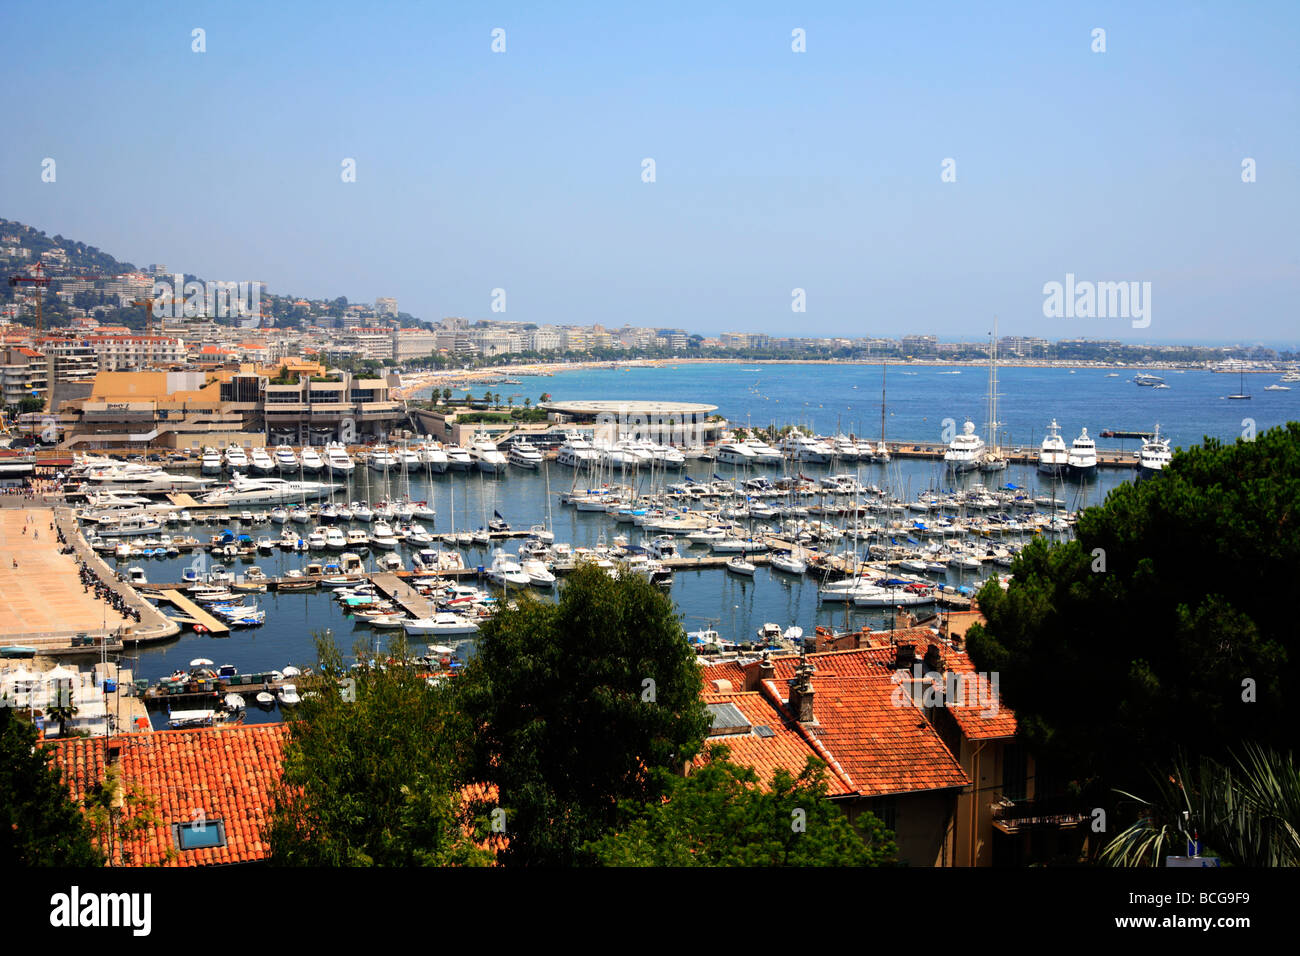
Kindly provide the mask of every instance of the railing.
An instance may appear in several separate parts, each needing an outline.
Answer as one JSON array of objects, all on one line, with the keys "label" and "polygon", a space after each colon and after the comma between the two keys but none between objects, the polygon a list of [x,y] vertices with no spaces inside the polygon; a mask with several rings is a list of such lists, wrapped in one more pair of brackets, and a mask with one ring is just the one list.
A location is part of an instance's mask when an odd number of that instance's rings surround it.
[{"label": "railing", "polygon": [[1082,809],[1078,805],[1060,798],[1049,798],[1042,800],[1029,799],[996,803],[991,806],[993,820],[1007,830],[1036,826],[1073,827],[1090,818],[1090,811]]}]

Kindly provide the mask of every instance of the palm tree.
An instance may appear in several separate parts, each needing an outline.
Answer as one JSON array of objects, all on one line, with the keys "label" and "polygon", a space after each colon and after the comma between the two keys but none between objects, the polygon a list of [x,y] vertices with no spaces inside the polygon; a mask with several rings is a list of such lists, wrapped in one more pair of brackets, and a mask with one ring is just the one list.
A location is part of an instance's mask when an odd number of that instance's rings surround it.
[{"label": "palm tree", "polygon": [[59,737],[64,739],[67,735],[67,724],[75,716],[77,709],[71,701],[64,702],[62,701],[46,708],[47,715],[57,721],[59,725]]},{"label": "palm tree", "polygon": [[1141,818],[1114,838],[1102,851],[1101,860],[1115,866],[1159,866],[1164,856],[1183,853],[1186,843],[1199,838],[1225,861],[1241,866],[1274,867],[1300,865],[1300,772],[1291,755],[1247,743],[1244,757],[1234,757],[1235,766],[1203,756],[1194,766],[1182,755],[1175,761],[1174,772],[1165,779],[1157,779],[1158,795],[1153,801],[1119,791],[1122,796],[1136,801],[1143,809]]},{"label": "palm tree", "polygon": [[448,387],[443,387],[442,392],[443,404],[449,404],[452,394],[452,389]]}]

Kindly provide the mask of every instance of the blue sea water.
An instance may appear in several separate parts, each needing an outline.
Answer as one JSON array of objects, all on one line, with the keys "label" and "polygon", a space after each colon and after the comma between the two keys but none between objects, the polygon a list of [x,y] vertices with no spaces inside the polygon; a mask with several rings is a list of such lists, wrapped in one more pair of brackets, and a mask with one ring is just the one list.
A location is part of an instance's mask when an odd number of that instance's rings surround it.
[{"label": "blue sea water", "polygon": [[[1093,436],[1105,428],[1148,431],[1158,422],[1177,446],[1198,443],[1205,434],[1234,441],[1252,416],[1259,432],[1298,417],[1300,391],[1263,392],[1271,377],[1247,376],[1251,402],[1224,400],[1240,384],[1234,376],[1193,371],[1164,374],[1170,389],[1136,387],[1128,372],[1115,379],[1096,369],[1001,368],[999,417],[1011,445],[1038,446],[1046,423],[1055,417],[1068,443],[1085,426]],[[559,399],[649,399],[708,402],[733,422],[757,425],[801,423],[823,433],[840,429],[874,439],[880,426],[880,366],[686,364],[661,368],[591,369],[523,379],[520,386],[493,386],[491,390],[537,400],[544,391]],[[439,515],[428,530],[477,529],[498,510],[514,528],[550,522],[558,540],[582,547],[624,532],[636,543],[641,529],[561,506],[555,497],[574,483],[574,471],[553,464],[540,473],[515,469],[495,479],[475,472],[386,478],[360,468],[339,500],[371,500],[408,491],[413,499],[432,501]],[[156,680],[202,656],[250,672],[315,664],[313,633],[328,629],[346,653],[358,643],[383,647],[384,635],[352,622],[327,592],[251,595],[269,613],[263,628],[235,631],[225,638],[187,633],[169,643],[139,649],[135,676]],[[679,571],[670,593],[689,631],[713,625],[725,639],[749,640],[764,622],[801,626],[810,633],[815,624],[888,627],[889,611],[818,604],[816,582],[759,569],[752,580],[717,570]],[[983,369],[901,368],[888,369],[888,438],[939,441],[944,418],[971,419],[984,431],[987,374]],[[1016,484],[1037,494],[1054,493],[1072,508],[1097,503],[1132,472],[1103,470],[1092,483],[1043,485],[1032,466],[1012,466],[989,482]],[[897,460],[889,465],[840,466],[903,497],[954,484],[934,462]],[[153,583],[178,582],[191,557],[121,561],[119,568],[140,563]],[[277,552],[235,565],[236,574],[255,564],[272,577],[322,557]],[[747,477],[728,466],[693,461],[684,473],[696,477]],[[950,570],[945,583],[970,586],[983,576]],[[465,559],[472,566],[491,562],[488,551],[468,548]],[[278,719],[278,713],[249,708],[249,722]],[[1100,446],[1134,450],[1138,442],[1101,439]],[[188,531],[202,540],[222,529],[196,526]],[[236,529],[278,538],[278,527]],[[811,475],[826,474],[827,468],[803,464],[799,470]]]}]

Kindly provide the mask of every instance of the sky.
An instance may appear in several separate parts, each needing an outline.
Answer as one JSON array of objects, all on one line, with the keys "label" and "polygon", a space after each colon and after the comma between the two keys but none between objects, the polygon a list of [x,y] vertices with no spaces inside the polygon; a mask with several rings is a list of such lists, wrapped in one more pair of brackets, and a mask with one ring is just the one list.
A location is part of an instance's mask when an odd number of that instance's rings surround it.
[{"label": "sky", "polygon": [[[836,336],[920,334],[983,341],[996,315],[1000,334],[1164,342],[1300,342],[1300,3],[836,3],[656,4],[74,3],[9,4],[0,38],[9,109],[0,143],[0,216],[88,243],[138,265],[157,262],[211,279],[262,281],[272,292],[361,302],[393,295],[402,310],[432,322],[450,315],[529,322],[677,327],[707,335],[730,331]],[[1138,282],[1146,316],[1047,316],[1045,285],[1074,282]],[[42,182],[43,160],[54,159],[55,182]],[[493,30],[504,30],[504,52],[493,52]],[[495,290],[504,289],[505,312],[492,311]],[[355,181],[344,182],[344,161],[355,161]]]}]

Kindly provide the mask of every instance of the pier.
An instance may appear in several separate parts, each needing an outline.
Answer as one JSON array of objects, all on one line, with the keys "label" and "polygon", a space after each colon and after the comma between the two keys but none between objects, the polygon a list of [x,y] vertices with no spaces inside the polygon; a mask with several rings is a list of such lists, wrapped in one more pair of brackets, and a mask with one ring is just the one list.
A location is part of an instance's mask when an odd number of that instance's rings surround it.
[{"label": "pier", "polygon": [[178,590],[160,590],[161,599],[170,603],[185,613],[188,618],[173,618],[182,623],[202,625],[210,633],[214,635],[227,635],[230,630],[229,626],[217,618],[208,613]]}]

